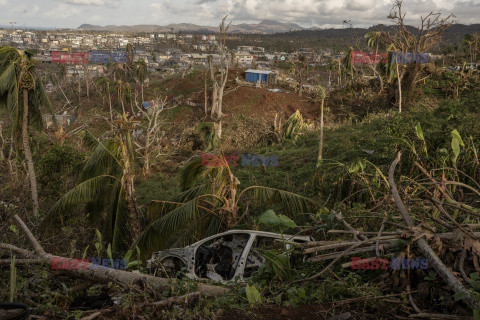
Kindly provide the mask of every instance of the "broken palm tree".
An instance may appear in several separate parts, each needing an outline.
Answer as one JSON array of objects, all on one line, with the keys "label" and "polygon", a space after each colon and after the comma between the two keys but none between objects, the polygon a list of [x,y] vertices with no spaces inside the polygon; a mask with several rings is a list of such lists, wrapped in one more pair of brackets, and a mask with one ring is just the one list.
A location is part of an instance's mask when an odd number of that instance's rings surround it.
[{"label": "broken palm tree", "polygon": [[217,70],[215,70],[213,56],[209,55],[208,57],[208,61],[212,86],[212,96],[211,117],[216,119],[216,127],[219,139],[222,137],[222,110],[224,90],[227,82],[229,68],[228,57],[228,52],[225,44],[227,31],[231,23],[226,24],[226,15],[222,20],[219,26],[219,36],[220,58],[220,63]]}]

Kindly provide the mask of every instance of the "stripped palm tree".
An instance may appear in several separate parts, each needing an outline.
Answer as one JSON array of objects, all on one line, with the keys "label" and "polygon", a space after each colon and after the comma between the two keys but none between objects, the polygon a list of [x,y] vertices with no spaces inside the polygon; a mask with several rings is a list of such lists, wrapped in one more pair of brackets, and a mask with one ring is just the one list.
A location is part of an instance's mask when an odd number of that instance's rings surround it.
[{"label": "stripped palm tree", "polygon": [[[379,31],[370,31],[365,34],[364,38],[366,38],[368,47],[371,49],[375,48],[375,59],[378,59],[378,49],[381,38],[381,32]],[[380,85],[380,91],[383,91],[383,81],[381,73],[379,71],[379,64],[383,62],[379,58],[379,62],[377,63],[377,67],[374,66],[370,64],[370,65],[375,77],[376,75],[379,79]]]},{"label": "stripped palm tree", "polygon": [[113,123],[113,110],[112,105],[111,94],[110,90],[112,82],[107,76],[102,76],[104,77],[100,77],[96,82],[96,85],[102,88],[102,91],[107,95],[109,104],[110,118],[111,123]]},{"label": "stripped palm tree", "polygon": [[353,82],[356,69],[354,66],[352,55],[353,50],[354,51],[353,47],[349,47],[348,51],[345,57],[342,62],[343,65],[347,74],[351,76],[351,81]]},{"label": "stripped palm tree", "polygon": [[21,131],[23,148],[25,156],[30,184],[33,206],[33,214],[38,215],[39,208],[38,197],[37,184],[33,160],[30,146],[29,135],[29,127],[40,130],[43,126],[40,107],[44,107],[51,113],[53,113],[52,107],[36,69],[32,51],[22,51],[12,47],[4,46],[0,46],[0,107],[6,108],[11,115],[14,125],[13,133],[18,135]]},{"label": "stripped palm tree", "polygon": [[136,66],[136,75],[137,79],[141,86],[141,90],[142,104],[144,101],[144,84],[148,76],[148,68],[146,63],[144,59],[139,59],[139,60],[135,62]]},{"label": "stripped palm tree", "polygon": [[134,164],[135,154],[132,137],[133,123],[124,117],[115,122],[115,137],[103,142],[99,141],[91,134],[87,132],[85,142],[93,148],[93,153],[87,161],[80,175],[79,184],[63,196],[53,207],[44,222],[45,225],[53,218],[78,205],[84,204],[89,222],[93,225],[103,225],[103,233],[112,246],[113,251],[120,251],[128,246],[129,242],[128,231],[128,224],[130,227],[132,240],[139,236],[139,215],[135,197],[134,180]]},{"label": "stripped palm tree", "polygon": [[193,158],[184,169],[181,176],[181,184],[184,191],[169,201],[152,201],[148,209],[148,217],[151,222],[139,237],[135,244],[139,246],[146,254],[165,247],[184,244],[196,239],[217,233],[223,229],[230,229],[242,223],[249,213],[249,205],[262,204],[266,205],[277,204],[281,206],[287,215],[292,215],[307,211],[315,211],[320,207],[315,201],[297,194],[273,188],[258,186],[253,186],[240,190],[239,188],[240,182],[232,173],[227,162],[220,156],[216,166],[205,166],[200,157]]}]

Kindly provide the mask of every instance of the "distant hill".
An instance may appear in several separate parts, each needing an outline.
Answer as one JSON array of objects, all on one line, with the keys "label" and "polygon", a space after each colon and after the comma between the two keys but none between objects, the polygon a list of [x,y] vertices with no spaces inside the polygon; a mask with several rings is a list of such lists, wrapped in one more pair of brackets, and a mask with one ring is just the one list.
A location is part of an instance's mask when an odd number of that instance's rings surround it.
[{"label": "distant hill", "polygon": [[[392,26],[380,25],[367,28],[341,28],[337,29],[333,28],[327,29],[314,28],[299,30],[298,31],[275,35],[281,37],[287,36],[289,37],[312,38],[323,38],[327,39],[332,38],[352,38],[358,35],[364,35],[366,32],[374,30],[382,30],[393,28]],[[443,40],[447,42],[456,42],[462,39],[465,34],[480,33],[480,24],[473,24],[469,25],[459,24],[455,24],[443,32]],[[410,26],[406,26],[414,35],[417,32],[417,28]]]},{"label": "distant hill", "polygon": [[[186,23],[181,23],[177,24],[171,24],[163,26],[157,25],[131,25],[133,26],[122,25],[118,26],[114,25],[102,26],[99,25],[83,24],[76,29],[116,32],[191,32],[195,33],[200,32],[212,33],[217,31],[219,27],[207,26],[202,26]],[[245,24],[231,25],[228,32],[235,33],[264,34],[269,34],[287,32],[305,29],[294,23],[286,23],[270,20],[264,20],[256,24]]]}]

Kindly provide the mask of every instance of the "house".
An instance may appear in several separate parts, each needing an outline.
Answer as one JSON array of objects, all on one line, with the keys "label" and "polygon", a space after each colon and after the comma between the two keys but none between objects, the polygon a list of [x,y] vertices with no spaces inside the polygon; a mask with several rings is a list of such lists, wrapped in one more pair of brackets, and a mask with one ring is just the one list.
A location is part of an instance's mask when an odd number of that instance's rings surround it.
[{"label": "house", "polygon": [[247,82],[255,83],[259,82],[265,84],[270,84],[275,83],[275,75],[272,71],[248,69],[245,72],[246,75],[245,78]]},{"label": "house", "polygon": [[195,64],[206,65],[208,62],[208,55],[206,54],[191,54],[190,57],[191,62]]},{"label": "house", "polygon": [[234,61],[239,64],[246,64],[250,65],[252,64],[254,60],[254,56],[252,54],[246,53],[237,53],[235,56]]},{"label": "house", "polygon": [[[73,115],[67,114],[56,114],[54,115],[57,125],[62,126],[67,126],[73,123],[74,119]],[[49,114],[43,115],[43,119],[45,123],[47,128],[51,128],[54,124],[53,117],[53,115]]]}]

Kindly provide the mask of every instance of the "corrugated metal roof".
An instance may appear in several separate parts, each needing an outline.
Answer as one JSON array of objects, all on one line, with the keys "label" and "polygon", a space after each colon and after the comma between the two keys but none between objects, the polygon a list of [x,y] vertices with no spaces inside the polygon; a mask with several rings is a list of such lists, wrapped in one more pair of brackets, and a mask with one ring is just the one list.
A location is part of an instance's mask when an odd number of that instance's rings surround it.
[{"label": "corrugated metal roof", "polygon": [[244,72],[249,73],[265,74],[269,74],[274,72],[271,71],[259,70],[249,69]]}]

